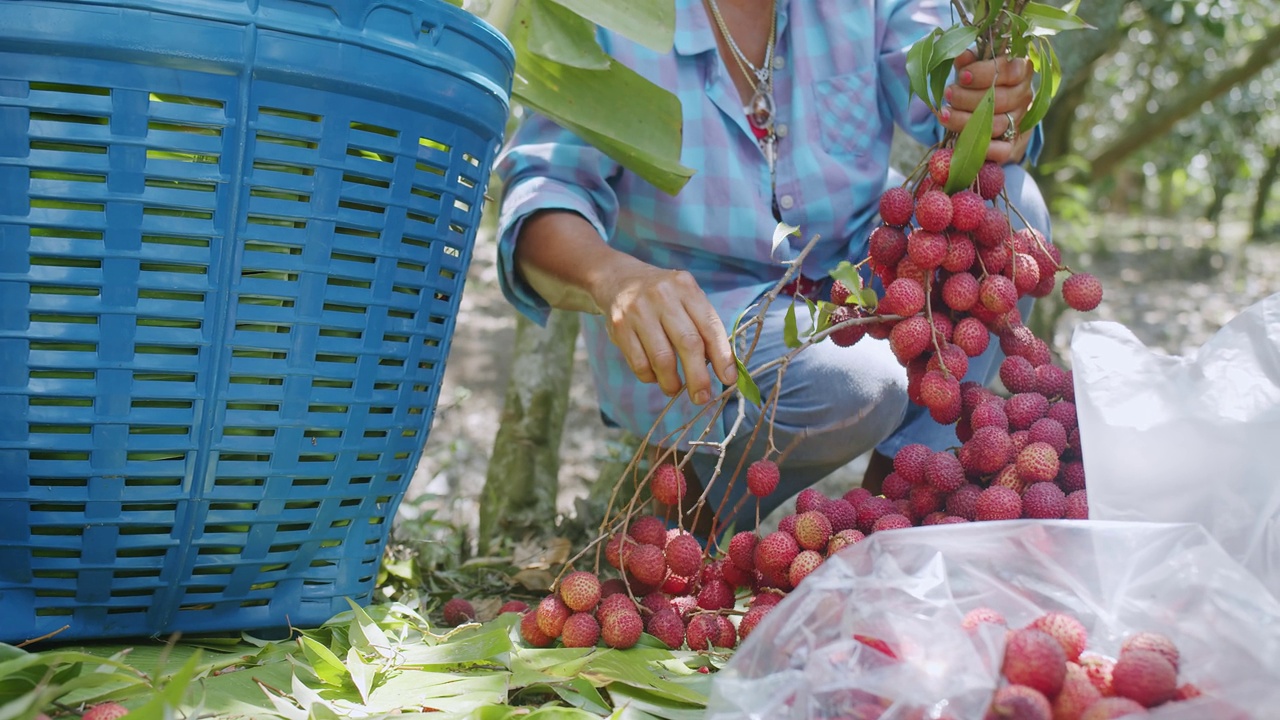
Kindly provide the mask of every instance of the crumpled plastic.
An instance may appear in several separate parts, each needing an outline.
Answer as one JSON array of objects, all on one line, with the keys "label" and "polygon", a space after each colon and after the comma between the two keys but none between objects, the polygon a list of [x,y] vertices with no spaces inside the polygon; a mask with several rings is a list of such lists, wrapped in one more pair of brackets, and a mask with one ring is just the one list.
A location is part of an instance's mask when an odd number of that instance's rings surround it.
[{"label": "crumpled plastic", "polygon": [[964,614],[980,606],[996,609],[1017,629],[1049,611],[1068,612],[1089,630],[1089,649],[1115,658],[1124,637],[1143,630],[1165,634],[1177,644],[1182,657],[1179,682],[1194,682],[1206,695],[1150,710],[1152,720],[1270,718],[1280,706],[1280,603],[1199,525],[1087,521],[1014,521],[932,526],[879,532],[831,557],[762,620],[714,680],[706,718],[806,719],[858,717],[854,709],[871,698],[883,711],[879,720],[934,718],[982,720],[999,681],[1005,631],[994,625],[983,625],[973,634],[961,628]]},{"label": "crumpled plastic", "polygon": [[1280,294],[1275,294],[1241,312],[1194,354],[1182,357],[1157,354],[1144,346],[1127,328],[1112,322],[1092,322],[1081,325],[1072,338],[1072,360],[1091,519],[1201,523],[1228,552],[1259,577],[1274,595],[1280,596]]}]

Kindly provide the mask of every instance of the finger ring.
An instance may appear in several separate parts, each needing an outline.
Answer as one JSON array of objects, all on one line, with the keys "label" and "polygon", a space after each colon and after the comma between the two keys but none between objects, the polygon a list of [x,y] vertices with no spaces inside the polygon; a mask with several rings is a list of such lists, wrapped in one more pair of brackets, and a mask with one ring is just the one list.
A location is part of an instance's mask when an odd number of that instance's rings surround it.
[{"label": "finger ring", "polygon": [[1005,115],[1008,122],[1008,128],[1001,134],[1000,139],[1007,142],[1013,142],[1016,138],[1018,134],[1014,120],[1010,112],[1006,112]]}]

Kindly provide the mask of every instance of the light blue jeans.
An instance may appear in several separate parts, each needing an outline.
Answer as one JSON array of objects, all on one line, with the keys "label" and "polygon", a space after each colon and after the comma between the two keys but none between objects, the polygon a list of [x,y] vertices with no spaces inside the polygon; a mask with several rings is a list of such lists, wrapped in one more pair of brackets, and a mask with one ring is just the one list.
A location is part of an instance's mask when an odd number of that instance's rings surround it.
[{"label": "light blue jeans", "polygon": [[[760,519],[801,491],[873,448],[890,458],[903,446],[919,442],[939,451],[959,444],[954,425],[941,425],[933,421],[926,409],[908,402],[906,371],[891,352],[888,341],[865,337],[852,347],[839,347],[829,340],[800,351],[783,377],[773,422],[773,442],[782,457],[779,489],[760,502]],[[765,455],[768,444],[768,425],[763,426],[753,443],[749,443],[753,427],[760,422],[761,409],[747,402],[744,421],[726,451],[722,470],[707,496],[713,511],[721,510],[719,528],[731,521],[739,531],[756,526],[756,503],[750,500],[739,503],[746,494],[745,467]],[[1023,217],[1047,237],[1051,237],[1048,211],[1037,185],[1020,166],[1006,166],[1006,191]],[[790,352],[784,342],[785,297],[780,297],[765,319],[763,330],[749,364],[754,367]],[[1004,357],[994,336],[986,352],[971,360],[964,380],[988,384],[993,380]],[[714,452],[696,452],[689,461],[703,485],[712,477],[717,458]],[[771,397],[778,375],[771,370],[755,378],[763,398]],[[722,418],[727,431],[738,417],[737,402],[729,403]],[[745,456],[743,475],[725,496],[725,486]],[[1029,317],[1033,302],[1029,296],[1018,302],[1023,318]],[[808,314],[801,302],[796,313],[802,331],[808,324]],[[901,175],[889,178],[889,186],[902,183]],[[1014,215],[1014,230],[1023,226]],[[865,228],[861,236],[866,238],[872,228]]]}]

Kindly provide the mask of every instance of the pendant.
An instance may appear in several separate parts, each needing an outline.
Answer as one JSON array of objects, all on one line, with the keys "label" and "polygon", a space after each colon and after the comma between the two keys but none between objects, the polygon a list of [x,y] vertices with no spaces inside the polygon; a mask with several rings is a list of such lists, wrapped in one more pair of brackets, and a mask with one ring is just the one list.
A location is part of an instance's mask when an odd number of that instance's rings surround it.
[{"label": "pendant", "polygon": [[761,85],[753,95],[748,106],[748,120],[753,128],[762,129],[771,129],[773,124],[775,107],[773,98],[771,93]]}]

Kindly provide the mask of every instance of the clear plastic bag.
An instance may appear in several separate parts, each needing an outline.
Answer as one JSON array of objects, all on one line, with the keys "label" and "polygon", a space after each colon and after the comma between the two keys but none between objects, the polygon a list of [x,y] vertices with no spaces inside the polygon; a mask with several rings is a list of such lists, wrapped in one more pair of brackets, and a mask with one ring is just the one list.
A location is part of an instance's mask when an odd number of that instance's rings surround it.
[{"label": "clear plastic bag", "polygon": [[931,718],[982,720],[997,686],[1005,636],[1003,628],[986,624],[973,634],[961,628],[964,614],[981,606],[1000,611],[1015,629],[1047,612],[1068,612],[1089,630],[1089,649],[1115,658],[1124,637],[1143,630],[1170,636],[1183,655],[1178,682],[1194,682],[1206,695],[1157,707],[1148,716],[1158,720],[1273,718],[1280,705],[1280,604],[1199,526],[1085,521],[1011,521],[924,527],[876,533],[827,560],[760,623],[715,680],[706,718],[850,718],[870,698],[883,709],[880,720]]},{"label": "clear plastic bag", "polygon": [[1256,574],[1276,597],[1280,597],[1280,414],[1280,297],[1278,293],[1250,307],[1232,320],[1194,354],[1183,357],[1160,355],[1148,349],[1127,329],[1115,323],[1091,322],[1078,327],[1071,344],[1091,519],[1201,523],[1231,555]]}]

